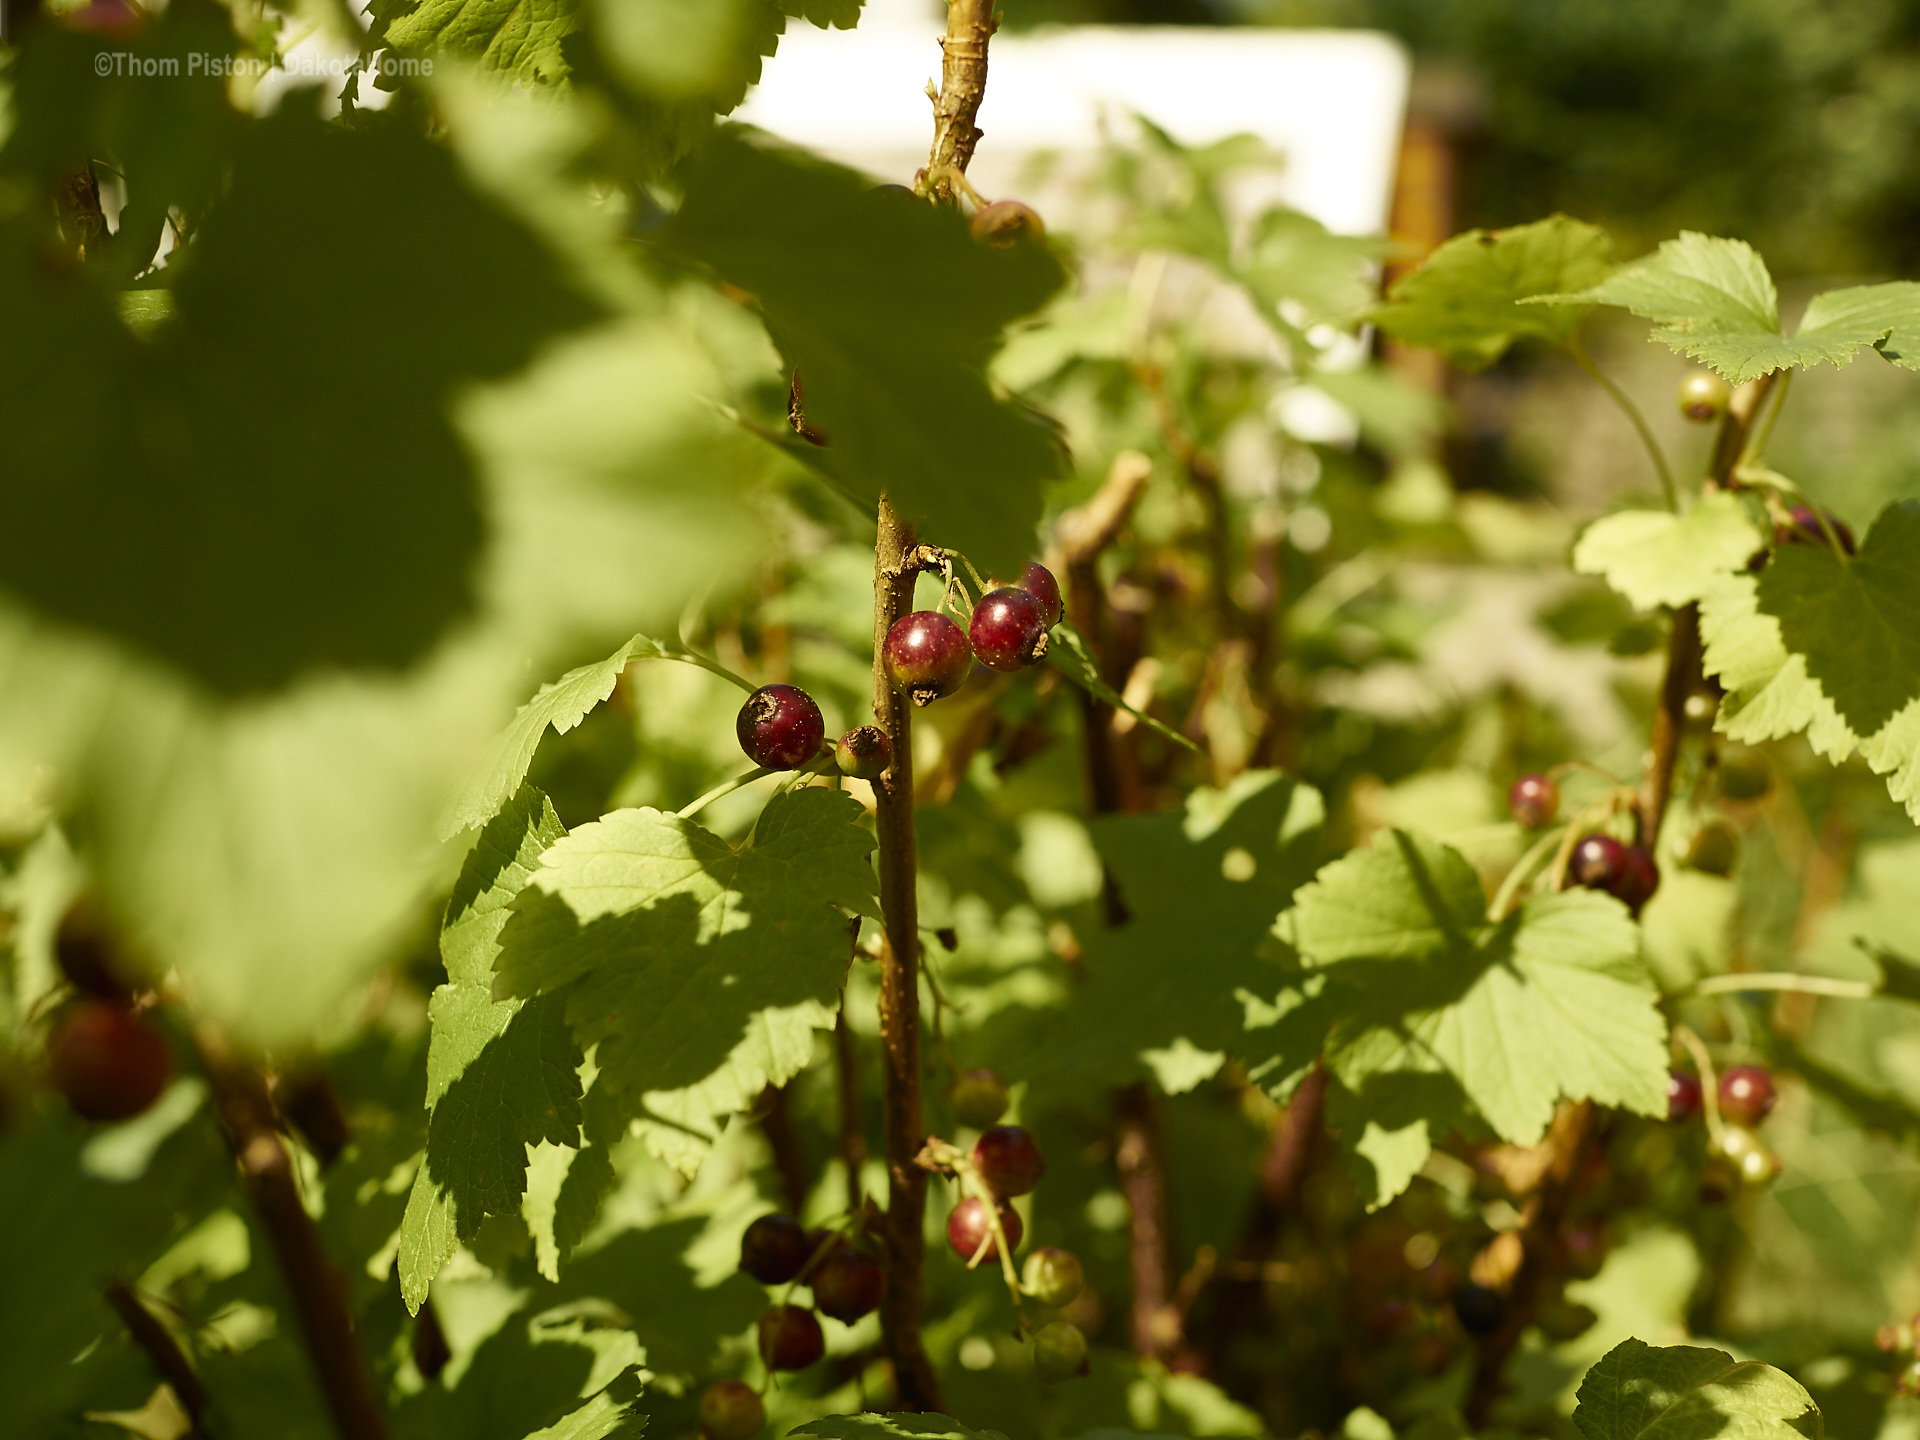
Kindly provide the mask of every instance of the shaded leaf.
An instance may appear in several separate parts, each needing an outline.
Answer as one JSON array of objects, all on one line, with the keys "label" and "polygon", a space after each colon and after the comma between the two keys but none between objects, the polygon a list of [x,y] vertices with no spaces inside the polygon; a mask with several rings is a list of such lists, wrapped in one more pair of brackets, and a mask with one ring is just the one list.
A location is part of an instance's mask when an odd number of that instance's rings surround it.
[{"label": "shaded leaf", "polygon": [[631,1117],[651,1121],[649,1140],[683,1169],[697,1165],[718,1118],[744,1108],[766,1084],[782,1084],[811,1059],[814,1030],[831,1026],[851,950],[845,911],[876,913],[876,882],[867,855],[874,843],[855,800],[840,791],[802,787],[770,800],[747,842],[736,848],[690,820],[648,808],[619,810],[581,827],[546,851],[503,934],[495,992],[507,996],[561,995],[572,1031],[582,1046],[598,1046],[596,1093],[603,1091]]},{"label": "shaded leaf", "polygon": [[416,1176],[402,1225],[400,1259],[402,1294],[416,1312],[430,1282],[461,1241],[473,1238],[486,1214],[517,1213],[525,1189],[528,1144],[578,1144],[581,1113],[577,1071],[582,1058],[565,1025],[564,1008],[557,1000],[527,1007],[518,999],[495,1002],[491,993],[493,964],[511,898],[524,886],[543,852],[566,833],[541,792],[523,785],[507,808],[484,828],[456,883],[440,941],[450,981],[436,990],[429,1007],[432,1024],[426,1102],[431,1112],[426,1157]]},{"label": "shaded leaf", "polygon": [[1085,979],[1033,1058],[1034,1067],[1119,1083],[1153,1072],[1167,1089],[1195,1083],[1218,1066],[1220,1053],[1240,1050],[1245,1015],[1238,991],[1271,991],[1272,966],[1259,956],[1264,936],[1295,890],[1312,873],[1325,809],[1318,792],[1275,771],[1252,771],[1220,790],[1203,788],[1190,792],[1183,812],[1097,819],[1092,835],[1130,916],[1124,924],[1083,933]]},{"label": "shaded leaf", "polygon": [[1779,620],[1782,641],[1790,652],[1804,657],[1807,670],[1857,735],[1872,735],[1920,693],[1920,501],[1906,501],[1884,509],[1849,563],[1826,546],[1788,544],[1778,547],[1760,576],[1757,591],[1758,610]]},{"label": "shaded leaf", "polygon": [[825,1416],[795,1427],[789,1434],[818,1436],[825,1440],[983,1440],[1000,1436],[1000,1432],[975,1430],[947,1416],[935,1413],[898,1413],[894,1414],[866,1414]]},{"label": "shaded leaf", "polygon": [[1045,423],[990,391],[984,370],[1007,324],[1039,307],[1065,278],[1052,252],[1040,244],[997,249],[974,242],[960,214],[872,185],[857,174],[735,128],[717,133],[689,163],[683,204],[666,232],[670,247],[756,297],[775,342],[802,378],[806,419],[830,441],[814,460],[868,514],[886,492],[925,541],[965,551],[985,570],[1014,574],[1032,550],[1044,483],[1061,468],[1057,442]]}]

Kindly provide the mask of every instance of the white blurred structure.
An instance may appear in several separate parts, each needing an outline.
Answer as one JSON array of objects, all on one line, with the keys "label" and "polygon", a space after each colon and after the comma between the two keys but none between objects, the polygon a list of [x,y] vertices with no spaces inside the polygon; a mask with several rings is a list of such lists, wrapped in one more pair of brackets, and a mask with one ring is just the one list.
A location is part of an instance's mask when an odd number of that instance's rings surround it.
[{"label": "white blurred structure", "polygon": [[[969,174],[984,195],[1026,198],[1045,208],[1045,196],[1024,183],[1031,159],[1057,153],[1064,175],[1082,168],[1101,146],[1103,121],[1122,135],[1132,113],[1145,115],[1185,145],[1203,144],[1250,132],[1286,156],[1285,168],[1257,187],[1236,189],[1237,205],[1284,202],[1344,234],[1378,234],[1386,228],[1409,73],[1406,53],[1386,36],[1366,32],[1158,27],[1078,27],[996,36],[990,48],[988,86],[978,122],[984,134]],[[922,87],[939,79],[944,6],[915,0],[869,0],[858,30],[826,32],[793,20],[738,117],[882,179],[907,184],[926,160],[932,132],[931,105]]]}]

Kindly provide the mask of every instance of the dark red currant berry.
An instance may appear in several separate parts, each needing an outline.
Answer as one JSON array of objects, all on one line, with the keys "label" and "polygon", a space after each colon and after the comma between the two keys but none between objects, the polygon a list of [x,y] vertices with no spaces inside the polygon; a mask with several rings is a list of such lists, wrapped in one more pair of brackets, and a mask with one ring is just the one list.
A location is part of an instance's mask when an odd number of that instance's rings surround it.
[{"label": "dark red currant berry", "polygon": [[824,719],[815,701],[803,690],[792,685],[778,684],[763,687],[751,694],[737,715],[736,732],[741,748],[755,764],[775,771],[799,769],[819,753],[824,737]]},{"label": "dark red currant berry", "polygon": [[1016,587],[1028,592],[1041,602],[1049,629],[1060,622],[1063,614],[1062,596],[1057,580],[1050,570],[1037,562],[1028,562]]},{"label": "dark red currant berry", "polygon": [[1084,1270],[1077,1258],[1069,1251],[1054,1247],[1043,1247],[1032,1252],[1026,1259],[1022,1272],[1022,1287],[1041,1304],[1053,1308],[1065,1307],[1078,1296],[1084,1287]]},{"label": "dark red currant berry", "polygon": [[1641,846],[1630,846],[1627,850],[1625,869],[1620,879],[1611,892],[1637,915],[1658,888],[1660,881],[1658,868],[1649,850]]},{"label": "dark red currant berry", "polygon": [[1057,1382],[1087,1373],[1088,1347],[1084,1334],[1071,1323],[1062,1320],[1048,1323],[1035,1333],[1033,1358],[1036,1374],[1043,1380]]},{"label": "dark red currant berry", "polygon": [[824,1353],[824,1336],[818,1321],[810,1310],[795,1305],[775,1305],[764,1312],[758,1323],[758,1340],[763,1361],[773,1370],[803,1370],[819,1361]]},{"label": "dark red currant berry", "polygon": [[1025,204],[1016,200],[1000,200],[984,206],[971,217],[970,229],[974,239],[998,248],[1010,248],[1019,244],[1044,239],[1045,226],[1039,215]]},{"label": "dark red currant berry", "polygon": [[1777,1095],[1769,1072],[1761,1066],[1740,1065],[1729,1068],[1719,1076],[1717,1091],[1720,1111],[1724,1119],[1735,1124],[1749,1126],[1757,1123],[1769,1113],[1776,1103]]},{"label": "dark red currant berry", "polygon": [[1569,1226],[1562,1236],[1562,1248],[1569,1272],[1580,1278],[1589,1279],[1597,1275],[1603,1264],[1608,1250],[1608,1243],[1605,1229],[1595,1221],[1585,1221]]},{"label": "dark red currant berry", "polygon": [[79,992],[126,1007],[132,1001],[132,992],[121,976],[115,942],[100,914],[91,903],[83,900],[67,910],[57,929],[54,944],[55,958],[65,978]]},{"label": "dark red currant berry", "polygon": [[961,1073],[950,1094],[955,1117],[964,1125],[983,1130],[992,1126],[1006,1113],[1010,1100],[1006,1086],[992,1069],[978,1068]]},{"label": "dark red currant berry", "polygon": [[1548,775],[1535,773],[1521,776],[1513,783],[1509,793],[1510,810],[1515,820],[1526,829],[1539,829],[1551,824],[1558,814],[1559,794],[1556,782]]},{"label": "dark red currant berry", "polygon": [[76,1114],[90,1121],[121,1121],[145,1112],[166,1089],[173,1071],[166,1040],[151,1026],[122,1007],[107,1001],[89,1000],[78,1004],[64,1019],[47,1047],[48,1076]]},{"label": "dark red currant berry", "polygon": [[1702,1089],[1700,1079],[1691,1072],[1676,1070],[1670,1072],[1668,1092],[1668,1110],[1667,1119],[1671,1122],[1685,1122],[1690,1120],[1700,1111],[1702,1103]]},{"label": "dark red currant berry", "polygon": [[1593,834],[1581,838],[1570,856],[1568,871],[1576,884],[1613,895],[1637,913],[1658,887],[1659,875],[1652,857],[1643,847],[1630,846],[1607,835]]},{"label": "dark red currant berry", "polygon": [[763,1284],[776,1285],[792,1281],[799,1275],[812,1253],[807,1232],[791,1217],[770,1213],[755,1220],[743,1234],[739,1268]]},{"label": "dark red currant berry", "polygon": [[[1788,523],[1775,525],[1774,540],[1776,545],[1797,544],[1826,547],[1828,542],[1815,511],[1807,505],[1797,505],[1790,508]],[[1842,550],[1851,557],[1856,551],[1855,538],[1850,528],[1830,511],[1825,511],[1825,518]]]},{"label": "dark red currant berry", "polygon": [[939,612],[921,611],[905,615],[890,628],[883,645],[883,663],[891,685],[910,696],[917,706],[924,706],[957,691],[970,673],[973,655],[965,633],[955,621]]},{"label": "dark red currant berry", "polygon": [[1499,1329],[1506,1317],[1506,1302],[1496,1291],[1470,1283],[1457,1291],[1454,1297],[1454,1309],[1463,1329],[1475,1337],[1484,1337]]},{"label": "dark red currant berry", "polygon": [[884,1273],[879,1263],[855,1250],[849,1250],[829,1257],[816,1269],[810,1281],[817,1309],[823,1314],[850,1325],[879,1307],[884,1292]]},{"label": "dark red currant berry", "polygon": [[968,634],[977,661],[995,670],[1011,672],[1039,663],[1046,654],[1048,640],[1043,603],[1024,589],[1004,587],[985,594],[971,616]]},{"label": "dark red currant berry", "polygon": [[750,1440],[765,1424],[765,1411],[762,1399],[750,1386],[736,1379],[717,1381],[704,1392],[699,1403],[701,1434],[708,1440]]},{"label": "dark red currant berry", "polygon": [[[997,1259],[998,1249],[992,1238],[985,1205],[978,1197],[968,1197],[955,1206],[947,1221],[947,1239],[954,1253],[970,1263],[984,1242],[986,1247],[982,1261]],[[1022,1222],[1012,1207],[1003,1205],[998,1209],[998,1216],[1009,1247],[1017,1250],[1023,1234]]]},{"label": "dark red currant berry", "polygon": [[836,764],[844,775],[871,781],[878,779],[892,763],[891,743],[885,733],[876,726],[869,725],[855,728],[842,735],[835,745]]},{"label": "dark red currant berry", "polygon": [[1031,1192],[1045,1173],[1046,1163],[1036,1141],[1028,1131],[1018,1126],[1001,1126],[987,1132],[977,1141],[972,1153],[972,1162],[980,1177],[996,1196],[1007,1200]]},{"label": "dark red currant berry", "polygon": [[1724,415],[1732,392],[1727,381],[1711,370],[1702,369],[1689,374],[1678,387],[1678,403],[1682,414],[1689,420],[1699,423],[1710,423]]}]

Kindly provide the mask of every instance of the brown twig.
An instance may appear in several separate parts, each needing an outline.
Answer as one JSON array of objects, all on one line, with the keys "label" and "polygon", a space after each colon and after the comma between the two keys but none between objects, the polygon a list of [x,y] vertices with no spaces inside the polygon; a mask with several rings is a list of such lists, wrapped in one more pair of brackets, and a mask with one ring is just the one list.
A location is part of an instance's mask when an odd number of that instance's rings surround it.
[{"label": "brown twig", "polygon": [[116,1279],[105,1288],[106,1299],[125,1324],[134,1341],[145,1351],[173,1392],[192,1425],[190,1436],[202,1435],[202,1422],[208,1403],[208,1396],[201,1379],[172,1333],[145,1305],[131,1286]]},{"label": "brown twig", "polygon": [[1233,1340],[1261,1322],[1269,1261],[1288,1217],[1294,1212],[1303,1181],[1310,1170],[1322,1131],[1328,1073],[1318,1062],[1297,1087],[1273,1125],[1261,1165],[1255,1205],[1230,1261],[1219,1270],[1215,1297],[1204,1324],[1194,1332],[1205,1356],[1207,1373],[1220,1375]]},{"label": "brown twig", "polygon": [[784,1089],[769,1085],[762,1090],[755,1107],[759,1125],[768,1143],[788,1213],[797,1216],[804,1214],[809,1187],[806,1163],[793,1123]]},{"label": "brown twig", "polygon": [[[1709,694],[1701,666],[1702,655],[1697,606],[1688,604],[1674,613],[1660,703],[1651,726],[1648,761],[1635,814],[1636,838],[1647,847],[1655,846],[1671,795],[1673,778],[1687,722],[1686,705],[1695,694]],[[1777,371],[1739,388],[1732,397],[1717,436],[1705,488],[1711,490],[1732,485],[1752,428],[1777,380]]]},{"label": "brown twig", "polygon": [[1129,1213],[1129,1266],[1132,1288],[1129,1331],[1133,1350],[1140,1356],[1164,1361],[1177,1347],[1181,1338],[1181,1313],[1175,1302],[1175,1261],[1165,1155],[1157,1105],[1152,1092],[1143,1081],[1124,1087],[1116,1097],[1118,1130],[1115,1159]]},{"label": "brown twig", "polygon": [[1520,1232],[1522,1259],[1512,1281],[1504,1320],[1499,1328],[1479,1342],[1475,1367],[1463,1413],[1470,1431],[1477,1433],[1487,1427],[1491,1410],[1501,1395],[1505,1366],[1526,1330],[1532,1325],[1539,1305],[1564,1273],[1565,1259],[1559,1239],[1560,1227],[1577,1186],[1588,1150],[1598,1142],[1598,1128],[1591,1102],[1562,1102],[1546,1137],[1547,1159],[1539,1189],[1528,1199]]},{"label": "brown twig", "polygon": [[941,88],[934,97],[935,132],[927,168],[921,178],[926,192],[951,203],[956,192],[955,173],[964,174],[982,133],[975,124],[987,80],[989,42],[997,27],[993,0],[948,0],[947,32],[941,41],[943,55]]},{"label": "brown twig", "polygon": [[289,1290],[320,1389],[342,1440],[386,1440],[387,1427],[353,1328],[346,1277],[334,1267],[324,1251],[316,1225],[302,1202],[292,1162],[277,1130],[277,1118],[261,1072],[233,1051],[223,1035],[203,1025],[194,1037],[217,1114],[239,1168],[240,1180],[267,1230]]},{"label": "brown twig", "polygon": [[884,1084],[884,1131],[889,1190],[885,1235],[888,1285],[881,1309],[883,1342],[893,1367],[900,1409],[912,1411],[938,1410],[941,1405],[939,1381],[924,1350],[919,1326],[924,1294],[924,1220],[926,1175],[914,1162],[925,1140],[922,1125],[918,935],[911,716],[908,698],[892,689],[883,665],[884,641],[893,623],[911,609],[914,581],[924,566],[914,533],[884,497],[879,504],[875,562],[874,717],[891,742],[893,763],[874,785],[881,908],[883,915],[879,1012]]},{"label": "brown twig", "polygon": [[843,1005],[834,1030],[840,1130],[840,1155],[846,1170],[847,1202],[849,1212],[858,1212],[862,1205],[861,1171],[867,1157],[867,1147],[864,1132],[858,1068],[858,1052],[854,1036],[846,1021],[843,990]]},{"label": "brown twig", "polygon": [[[1086,639],[1103,680],[1117,690],[1127,679],[1118,663],[1106,595],[1098,571],[1099,555],[1117,539],[1151,476],[1151,461],[1139,452],[1123,451],[1116,457],[1100,490],[1090,500],[1061,516],[1056,531],[1056,559],[1068,582],[1067,602],[1072,622]],[[1113,731],[1114,708],[1082,689],[1080,697],[1091,808],[1095,814],[1118,813],[1129,809],[1127,788]],[[1110,882],[1107,901],[1108,923],[1119,923],[1125,913]]]}]

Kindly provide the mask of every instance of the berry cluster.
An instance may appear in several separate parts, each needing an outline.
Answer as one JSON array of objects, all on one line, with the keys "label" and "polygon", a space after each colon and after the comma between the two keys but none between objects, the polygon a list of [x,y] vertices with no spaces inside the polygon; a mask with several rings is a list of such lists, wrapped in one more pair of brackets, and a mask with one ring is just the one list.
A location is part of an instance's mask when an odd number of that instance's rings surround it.
[{"label": "berry cluster", "polygon": [[[1637,914],[1658,888],[1660,875],[1650,850],[1643,845],[1631,845],[1597,831],[1580,837],[1568,856],[1567,875],[1574,884],[1613,895]],[[1509,789],[1509,808],[1515,820],[1529,830],[1543,829],[1555,822],[1559,812],[1561,799],[1557,783],[1550,774],[1530,773],[1520,776]]]},{"label": "berry cluster", "polygon": [[146,1112],[166,1089],[174,1072],[167,1040],[136,1008],[132,992],[121,977],[109,935],[101,922],[83,902],[65,916],[55,935],[55,957],[66,979],[82,997],[67,1007],[55,1027],[44,1055],[48,1078],[77,1116],[90,1121],[119,1122]]},{"label": "berry cluster", "polygon": [[[862,1249],[831,1230],[808,1230],[790,1216],[770,1213],[752,1222],[742,1237],[739,1269],[767,1286],[788,1286],[805,1282],[812,1291],[811,1307],[779,1301],[765,1309],[757,1324],[758,1348],[769,1372],[802,1370],[820,1361],[826,1349],[818,1314],[850,1326],[879,1308],[885,1292],[885,1274],[879,1263]],[[759,1395],[742,1381],[724,1380],[708,1388],[700,1404],[702,1431],[708,1440],[747,1440],[764,1425],[765,1411]]]},{"label": "berry cluster", "polygon": [[[1045,567],[1030,562],[1018,585],[993,588],[974,608],[967,631],[939,611],[916,611],[892,625],[883,644],[882,662],[891,683],[921,706],[954,693],[963,685],[975,660],[995,670],[1014,671],[1039,663],[1046,655],[1049,629],[1062,618],[1059,584]],[[771,684],[753,691],[736,715],[736,734],[742,750],[756,765],[772,771],[795,771],[821,761],[825,747],[825,722],[818,703],[802,688],[789,684]],[[845,732],[831,747],[832,760],[843,775],[870,781],[878,780],[892,764],[891,741],[881,728],[867,724]]]},{"label": "berry cluster", "polygon": [[[950,1212],[945,1229],[950,1249],[970,1267],[1002,1259],[993,1224],[995,1218],[1009,1251],[1020,1248],[1025,1226],[1010,1201],[1035,1189],[1046,1172],[1046,1161],[1033,1135],[1020,1126],[998,1124],[1009,1105],[1008,1089],[992,1070],[974,1069],[960,1074],[949,1096],[955,1115],[964,1124],[984,1130],[962,1166],[957,1152],[948,1149],[955,1170],[969,1170],[992,1200],[992,1206],[979,1194],[963,1196]],[[1084,1268],[1070,1251],[1044,1246],[1027,1255],[1020,1276],[1018,1291],[1057,1312],[1077,1300],[1085,1286]],[[1087,1373],[1087,1343],[1084,1333],[1068,1319],[1058,1316],[1038,1326],[1033,1333],[1033,1363],[1040,1378],[1054,1382]]]},{"label": "berry cluster", "polygon": [[[1761,1065],[1736,1065],[1720,1073],[1715,1089],[1720,1125],[1698,1183],[1702,1198],[1715,1203],[1728,1199],[1743,1185],[1753,1187],[1766,1184],[1777,1175],[1781,1162],[1754,1130],[1776,1104],[1777,1095],[1771,1074]],[[1692,1119],[1704,1109],[1701,1080],[1691,1072],[1674,1070],[1669,1078],[1668,1119],[1679,1124]]]},{"label": "berry cluster", "polygon": [[1058,582],[1044,566],[1030,562],[1017,585],[1000,585],[988,591],[974,608],[966,630],[940,611],[915,611],[894,622],[883,642],[882,662],[891,684],[921,707],[954,693],[963,685],[975,660],[994,670],[1011,672],[1040,663],[1047,653],[1049,630],[1061,619],[1062,607]]}]

